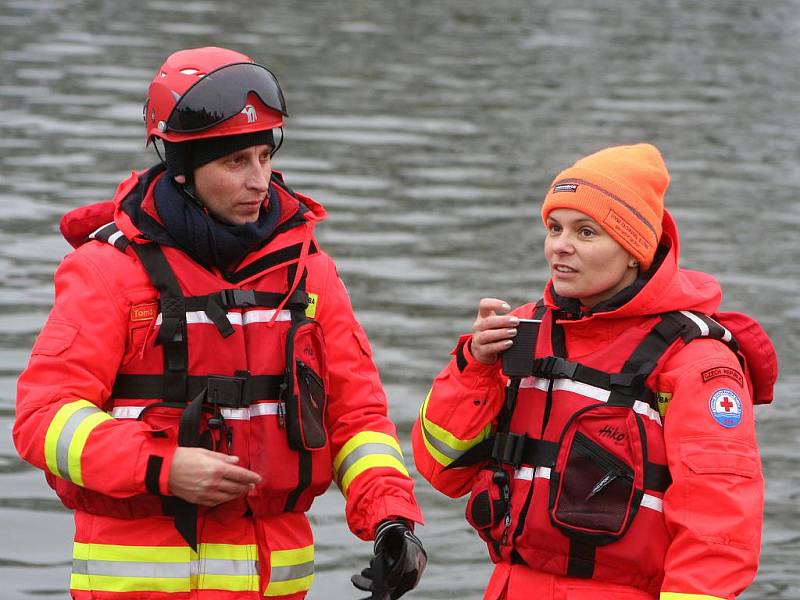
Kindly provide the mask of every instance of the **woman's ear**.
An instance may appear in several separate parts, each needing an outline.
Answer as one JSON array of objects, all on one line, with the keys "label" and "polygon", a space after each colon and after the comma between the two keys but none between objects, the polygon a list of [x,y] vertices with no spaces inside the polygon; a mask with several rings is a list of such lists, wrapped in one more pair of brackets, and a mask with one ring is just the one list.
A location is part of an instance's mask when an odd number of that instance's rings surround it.
[{"label": "woman's ear", "polygon": [[635,259],[631,259],[628,264],[629,268],[638,268],[640,265],[639,261]]},{"label": "woman's ear", "polygon": [[178,183],[182,185],[186,183],[186,179],[185,175],[176,175],[175,177],[174,175],[174,180]]}]

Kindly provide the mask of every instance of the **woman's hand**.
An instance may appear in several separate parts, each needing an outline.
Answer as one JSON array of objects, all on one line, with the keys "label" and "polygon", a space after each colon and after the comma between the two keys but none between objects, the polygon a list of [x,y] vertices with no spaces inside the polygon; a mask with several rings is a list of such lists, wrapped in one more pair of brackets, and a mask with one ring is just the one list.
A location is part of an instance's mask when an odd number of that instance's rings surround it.
[{"label": "woman's hand", "polygon": [[494,298],[482,298],[479,304],[478,314],[473,326],[473,333],[470,348],[472,356],[478,361],[484,364],[492,364],[497,361],[500,353],[510,347],[517,332],[516,327],[519,323],[519,318],[512,315],[506,315],[512,308],[502,300]]}]

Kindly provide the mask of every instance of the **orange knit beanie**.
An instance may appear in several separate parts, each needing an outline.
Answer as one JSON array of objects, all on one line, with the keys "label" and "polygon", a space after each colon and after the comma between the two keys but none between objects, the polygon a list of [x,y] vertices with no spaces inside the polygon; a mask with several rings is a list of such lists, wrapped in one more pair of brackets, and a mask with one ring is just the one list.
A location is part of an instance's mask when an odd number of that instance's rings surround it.
[{"label": "orange knit beanie", "polygon": [[648,269],[652,263],[662,232],[663,200],[669,181],[669,174],[659,150],[650,144],[640,144],[606,148],[579,160],[571,167],[561,172],[553,181],[543,203],[541,214],[545,224],[550,211],[560,208],[574,209],[591,217],[641,264],[643,270]]}]

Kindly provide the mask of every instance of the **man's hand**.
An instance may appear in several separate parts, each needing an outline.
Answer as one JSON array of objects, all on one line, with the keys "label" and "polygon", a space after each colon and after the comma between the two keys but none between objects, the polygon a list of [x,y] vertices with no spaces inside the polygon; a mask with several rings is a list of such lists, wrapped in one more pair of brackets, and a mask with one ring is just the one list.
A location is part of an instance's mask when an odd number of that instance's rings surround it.
[{"label": "man's hand", "polygon": [[211,507],[232,500],[249,492],[262,479],[257,473],[237,466],[238,457],[211,451],[203,448],[179,447],[175,452],[168,480],[169,489],[172,494],[191,503]]},{"label": "man's hand", "polygon": [[511,308],[506,302],[495,298],[482,298],[479,304],[478,314],[473,326],[473,333],[470,348],[471,354],[479,363],[492,364],[496,362],[500,353],[510,347],[517,332],[516,327],[519,323],[519,319],[515,316],[506,314]]},{"label": "man's hand", "polygon": [[418,585],[427,563],[427,556],[420,541],[410,529],[405,521],[398,519],[383,522],[377,527],[374,548],[374,556],[370,562],[370,566],[358,574],[351,576],[351,582],[360,590],[371,592],[371,596],[363,600],[395,600]]}]

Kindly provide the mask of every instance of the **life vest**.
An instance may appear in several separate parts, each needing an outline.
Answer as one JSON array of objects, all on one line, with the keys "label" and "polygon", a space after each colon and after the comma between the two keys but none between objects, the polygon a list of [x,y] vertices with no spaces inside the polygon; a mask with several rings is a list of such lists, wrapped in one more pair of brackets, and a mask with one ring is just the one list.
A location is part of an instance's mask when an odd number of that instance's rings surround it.
[{"label": "life vest", "polygon": [[[306,512],[315,498],[327,489],[332,480],[331,459],[324,420],[327,403],[326,351],[320,324],[313,319],[313,304],[306,290],[305,258],[319,251],[310,236],[260,257],[226,279],[233,286],[247,278],[249,290],[234,287],[219,289],[219,279],[179,251],[152,243],[130,242],[114,223],[108,223],[89,236],[138,257],[158,295],[153,301],[134,306],[129,333],[130,354],[124,359],[105,408],[116,419],[138,419],[150,425],[154,436],[174,438],[179,446],[202,447],[239,456],[239,465],[261,474],[261,483],[245,497],[202,511],[220,522],[247,516],[266,517],[286,512]],[[130,519],[161,515],[174,517],[177,530],[192,547],[196,546],[197,507],[178,498],[159,496],[160,458],[152,457],[147,465],[146,484],[150,493],[123,499],[109,497],[48,474],[48,480],[66,506],[96,515]]]},{"label": "life vest", "polygon": [[[643,328],[632,328],[610,345],[593,353],[583,364],[567,360],[563,330],[553,313],[538,302],[532,315],[542,321],[527,377],[511,377],[495,434],[459,456],[447,469],[485,462],[474,483],[466,509],[468,520],[486,542],[493,561],[527,565],[534,570],[636,587],[657,597],[663,577],[663,561],[670,539],[663,520],[662,501],[670,482],[658,398],[648,385],[667,352],[675,345],[703,337],[721,340],[736,354],[745,370],[745,359],[731,330],[710,317],[682,310],[653,317]],[[725,318],[737,327],[747,321]],[[753,394],[756,403],[770,400]]]}]

